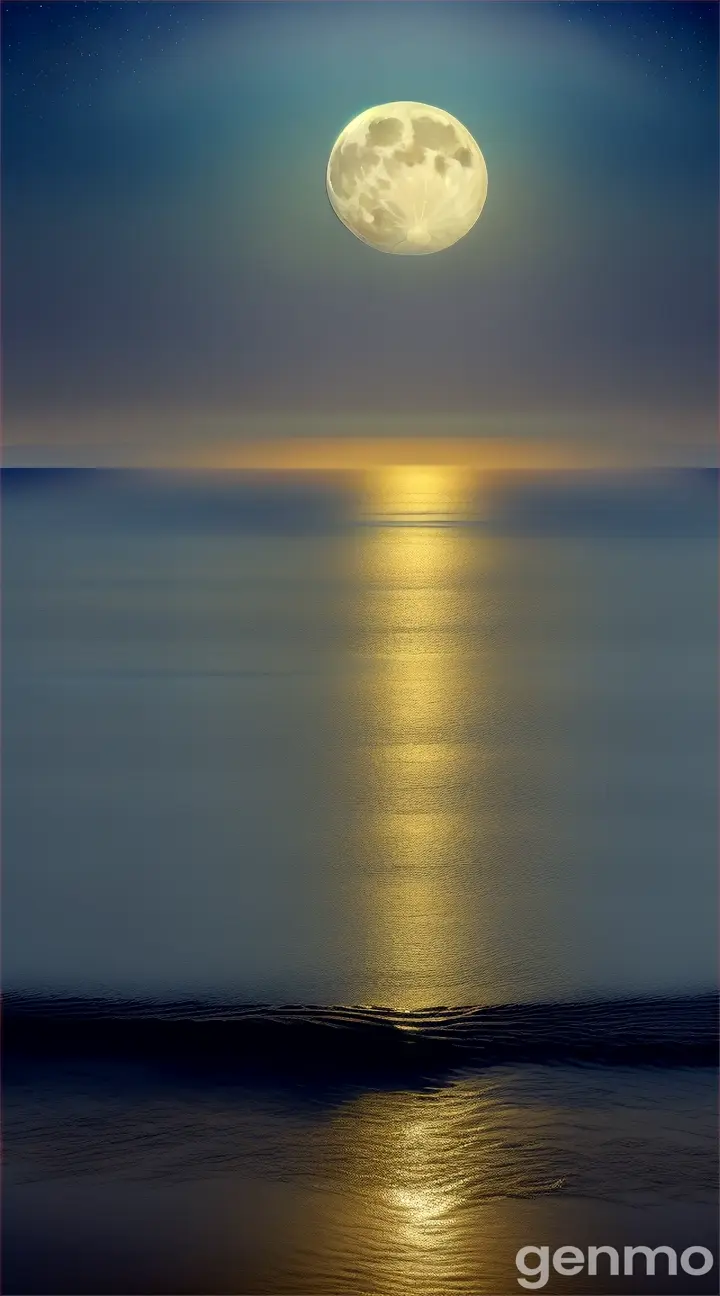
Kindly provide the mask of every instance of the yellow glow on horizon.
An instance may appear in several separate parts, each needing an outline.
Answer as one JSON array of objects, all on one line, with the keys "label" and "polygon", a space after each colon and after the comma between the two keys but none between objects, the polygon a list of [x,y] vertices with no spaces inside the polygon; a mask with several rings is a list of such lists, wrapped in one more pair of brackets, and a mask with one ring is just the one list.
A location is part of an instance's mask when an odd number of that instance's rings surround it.
[{"label": "yellow glow on horizon", "polygon": [[327,436],[270,437],[210,450],[205,448],[195,461],[199,467],[233,470],[280,472],[288,471],[362,473],[370,483],[370,495],[375,491],[400,504],[402,494],[417,495],[418,501],[426,490],[437,498],[448,490],[451,475],[448,470],[456,469],[455,486],[468,485],[471,473],[479,471],[534,471],[613,466],[630,460],[607,447],[541,439],[470,436]]},{"label": "yellow glow on horizon", "polygon": [[[468,471],[451,464],[398,464],[371,470],[365,475],[364,504],[369,514],[384,522],[405,521],[416,526],[424,521],[433,522],[456,520],[467,512],[472,484],[472,478]],[[406,540],[406,544],[415,548],[413,556],[417,561],[424,547],[428,560],[437,562],[441,556],[433,546],[427,543],[427,535],[421,531],[420,538],[410,535]]]}]

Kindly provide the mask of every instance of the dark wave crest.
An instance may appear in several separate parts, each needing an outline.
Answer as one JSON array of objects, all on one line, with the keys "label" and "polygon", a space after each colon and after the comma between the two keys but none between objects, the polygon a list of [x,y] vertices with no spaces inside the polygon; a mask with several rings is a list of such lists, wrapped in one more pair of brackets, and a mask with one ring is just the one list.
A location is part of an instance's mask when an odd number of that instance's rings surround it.
[{"label": "dark wave crest", "polygon": [[569,1063],[599,1065],[709,1066],[718,1062],[718,996],[710,994],[700,996],[442,1009],[401,1012],[371,1007],[233,1006],[186,1000],[169,1003],[12,995],[4,998],[4,1056],[28,1053],[58,1058],[75,1055],[133,1057],[195,1067],[223,1067],[234,1071],[294,1074],[338,1074],[429,1073],[471,1064],[483,1066],[524,1063]]}]

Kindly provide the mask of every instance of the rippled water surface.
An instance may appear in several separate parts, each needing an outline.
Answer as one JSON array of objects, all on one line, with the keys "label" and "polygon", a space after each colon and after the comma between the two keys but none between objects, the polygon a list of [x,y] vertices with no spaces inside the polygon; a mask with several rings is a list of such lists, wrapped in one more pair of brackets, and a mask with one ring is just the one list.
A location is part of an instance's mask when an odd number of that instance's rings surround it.
[{"label": "rippled water surface", "polygon": [[[56,1068],[51,1078],[27,1063],[13,1068],[6,1100],[5,1290],[41,1292],[336,1293],[455,1293],[495,1296],[519,1290],[513,1256],[522,1244],[716,1246],[716,1086],[713,1072],[529,1067],[458,1073],[441,1087],[361,1090],[269,1085],[254,1089],[226,1079],[213,1082],[150,1074],[142,1064],[76,1063]],[[687,1278],[630,1282],[617,1290],[688,1293]],[[550,1282],[551,1292],[611,1290],[588,1277]],[[693,1291],[717,1291],[711,1277],[693,1280]]]}]

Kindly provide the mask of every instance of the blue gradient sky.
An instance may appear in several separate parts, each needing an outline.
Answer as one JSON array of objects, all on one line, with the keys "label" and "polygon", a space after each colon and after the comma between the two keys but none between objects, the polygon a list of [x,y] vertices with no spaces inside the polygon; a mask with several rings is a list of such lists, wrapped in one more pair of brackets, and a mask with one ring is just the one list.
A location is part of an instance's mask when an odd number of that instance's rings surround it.
[{"label": "blue gradient sky", "polygon": [[[13,461],[61,461],[70,446],[88,463],[150,443],[172,463],[179,442],[211,437],[215,419],[236,439],[289,427],[375,430],[420,415],[441,433],[449,414],[478,434],[544,436],[560,425],[576,438],[674,444],[691,459],[715,440],[717,381],[717,5],[689,3],[342,3],[36,3],[3,5],[3,200],[6,445]],[[459,117],[477,138],[488,162],[490,195],[479,224],[457,247],[428,258],[393,258],[366,248],[335,219],[323,190],[327,155],[343,124],[368,105],[403,97],[437,104]]]}]

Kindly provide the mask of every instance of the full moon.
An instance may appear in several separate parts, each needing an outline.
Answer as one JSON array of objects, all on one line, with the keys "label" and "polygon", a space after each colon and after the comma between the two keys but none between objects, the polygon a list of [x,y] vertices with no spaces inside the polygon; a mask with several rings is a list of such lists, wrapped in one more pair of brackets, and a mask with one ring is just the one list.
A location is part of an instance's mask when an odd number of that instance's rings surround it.
[{"label": "full moon", "polygon": [[331,152],[327,169],[326,185],[330,203],[342,223],[362,241],[382,252],[404,255],[423,255],[447,249],[468,233],[478,219],[486,199],[488,183],[487,168],[479,146],[463,124],[444,110],[422,103],[402,101],[380,105],[358,115],[341,132]]}]

